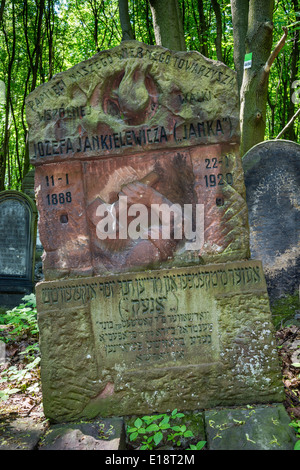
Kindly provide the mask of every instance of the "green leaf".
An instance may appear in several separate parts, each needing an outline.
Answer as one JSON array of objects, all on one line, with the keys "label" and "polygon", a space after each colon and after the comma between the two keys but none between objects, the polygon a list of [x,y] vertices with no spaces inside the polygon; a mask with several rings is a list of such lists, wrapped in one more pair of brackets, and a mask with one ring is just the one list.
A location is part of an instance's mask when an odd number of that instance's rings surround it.
[{"label": "green leaf", "polygon": [[142,420],[139,418],[137,418],[134,423],[134,424],[138,429],[141,428],[141,427],[143,424]]},{"label": "green leaf", "polygon": [[13,389],[6,390],[6,393],[10,395],[13,394],[17,393],[21,391],[21,389],[15,388],[11,388]]},{"label": "green leaf", "polygon": [[174,425],[176,426],[172,426],[171,429],[182,434],[183,433],[186,431],[186,426],[184,425],[180,425],[182,426]]},{"label": "green leaf", "polygon": [[159,427],[161,430],[170,429],[171,429],[170,424],[168,423],[164,423],[166,424],[159,425]]},{"label": "green leaf", "polygon": [[294,367],[298,367],[296,368],[300,367],[300,363],[294,363],[290,364]]},{"label": "green leaf", "polygon": [[159,426],[169,423],[170,418],[169,416],[165,416],[161,422],[160,421]]},{"label": "green leaf", "polygon": [[197,450],[200,450],[205,446],[206,442],[207,441],[199,441],[196,445]]},{"label": "green leaf", "polygon": [[135,432],[131,434],[130,435],[129,437],[130,441],[134,441],[137,437],[138,436],[138,432]]},{"label": "green leaf", "polygon": [[175,417],[173,416],[177,414],[177,409],[174,409],[171,414],[172,417]]},{"label": "green leaf", "polygon": [[154,437],[154,441],[157,446],[162,440],[163,438],[163,436],[162,432],[159,432],[155,434]]},{"label": "green leaf", "polygon": [[184,437],[193,437],[194,436],[192,431],[188,430],[184,432]]},{"label": "green leaf", "polygon": [[300,450],[300,440],[299,440],[295,443],[294,450]]},{"label": "green leaf", "polygon": [[152,432],[157,431],[159,430],[159,426],[155,423],[150,424],[146,429],[146,432]]},{"label": "green leaf", "polygon": [[9,397],[8,392],[7,394],[7,389],[0,391],[0,401],[4,401],[8,399]]},{"label": "green leaf", "polygon": [[145,434],[146,433],[146,429],[144,428],[139,428],[138,431],[139,434]]}]

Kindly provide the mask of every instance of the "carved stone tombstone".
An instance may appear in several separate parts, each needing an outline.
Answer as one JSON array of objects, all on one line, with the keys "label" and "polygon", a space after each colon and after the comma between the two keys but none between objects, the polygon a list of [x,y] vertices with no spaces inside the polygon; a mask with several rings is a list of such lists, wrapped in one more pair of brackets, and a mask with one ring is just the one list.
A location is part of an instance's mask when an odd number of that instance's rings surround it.
[{"label": "carved stone tombstone", "polygon": [[17,306],[25,295],[33,292],[35,242],[37,226],[37,210],[33,201],[26,194],[16,191],[2,191],[0,194],[0,306],[11,307]]},{"label": "carved stone tombstone", "polygon": [[269,294],[272,301],[288,294],[294,294],[299,288],[300,278],[299,274],[300,256],[300,146],[293,141],[265,141],[251,148],[243,158],[249,215],[250,233],[250,246],[252,258],[262,259]]},{"label": "carved stone tombstone", "polygon": [[35,184],[39,214],[39,232],[44,251],[44,281],[36,287],[42,357],[42,378],[45,414],[53,420],[60,421],[88,417],[164,411],[174,408],[189,409],[254,402],[281,401],[282,393],[265,281],[260,261],[249,260],[249,235],[244,180],[239,148],[238,98],[235,73],[220,62],[212,61],[195,52],[173,52],[161,47],[128,41],[113,49],[101,52],[90,59],[55,77],[29,95],[27,102],[27,117],[30,129],[30,155],[35,168]]}]

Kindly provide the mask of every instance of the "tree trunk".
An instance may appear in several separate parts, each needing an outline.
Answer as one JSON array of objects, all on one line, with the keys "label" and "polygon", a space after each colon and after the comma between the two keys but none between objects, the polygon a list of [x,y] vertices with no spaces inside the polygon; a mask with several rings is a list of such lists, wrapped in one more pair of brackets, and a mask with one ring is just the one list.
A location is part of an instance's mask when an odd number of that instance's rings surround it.
[{"label": "tree trunk", "polygon": [[218,0],[211,0],[212,6],[214,10],[216,18],[216,25],[217,33],[215,42],[216,46],[216,49],[217,59],[222,62],[223,61],[222,50],[222,20],[220,4],[219,5]]},{"label": "tree trunk", "polygon": [[246,48],[245,44],[248,26],[249,0],[231,0],[232,19],[233,27],[234,51],[234,60],[235,68],[237,75],[238,88],[240,91],[243,82],[245,50]]},{"label": "tree trunk", "polygon": [[128,8],[128,0],[119,0],[118,5],[119,3],[119,12],[120,20],[122,31],[122,41],[127,40],[133,40],[134,36],[130,20]]},{"label": "tree trunk", "polygon": [[[234,28],[234,39],[237,50],[235,57],[238,76],[238,83],[240,87],[240,111],[241,133],[241,155],[243,156],[251,147],[264,140],[266,121],[266,112],[269,71],[275,56],[271,55],[273,25],[272,20],[273,16],[274,0],[232,0],[232,12]],[[243,70],[245,53],[252,53],[252,66]],[[245,37],[245,27],[247,8],[248,10],[247,33]]]},{"label": "tree trunk", "polygon": [[[292,99],[293,91],[292,86],[294,82],[298,78],[299,64],[299,29],[296,29],[294,33],[292,55],[290,77],[290,99],[288,109],[288,121],[291,120],[295,113],[295,105]],[[294,127],[292,125],[288,128],[288,132],[286,134],[286,138],[290,140],[295,141],[296,139],[296,135]],[[292,0],[293,5],[295,13],[299,12],[299,0]]]},{"label": "tree trunk", "polygon": [[204,12],[203,0],[198,0],[197,2],[199,18],[199,27],[198,29],[199,33],[198,33],[200,44],[200,48],[199,52],[203,54],[206,57],[208,57],[207,35],[207,25]]},{"label": "tree trunk", "polygon": [[15,15],[15,3],[13,0],[12,5],[12,42],[8,35],[2,18],[2,28],[4,36],[8,56],[7,79],[6,96],[5,113],[5,117],[4,134],[2,147],[0,151],[0,191],[5,190],[5,183],[6,169],[8,164],[9,154],[9,147],[10,125],[9,121],[10,113],[11,87],[13,74],[12,75],[15,55],[16,45]]},{"label": "tree trunk", "polygon": [[166,0],[162,2],[161,0],[149,0],[152,13],[155,37],[157,44],[172,50],[179,51],[186,51],[186,46],[184,36],[182,17],[179,6],[178,0]]}]

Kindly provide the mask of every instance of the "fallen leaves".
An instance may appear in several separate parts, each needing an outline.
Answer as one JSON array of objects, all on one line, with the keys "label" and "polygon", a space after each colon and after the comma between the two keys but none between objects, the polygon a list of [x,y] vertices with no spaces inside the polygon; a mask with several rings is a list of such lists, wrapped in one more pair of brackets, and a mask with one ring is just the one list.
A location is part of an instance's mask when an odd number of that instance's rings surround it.
[{"label": "fallen leaves", "polygon": [[282,373],[286,399],[284,404],[292,420],[293,419],[300,419],[300,369],[297,365],[300,355],[300,327],[293,325],[277,331],[276,336],[278,347],[278,351],[281,362]]}]

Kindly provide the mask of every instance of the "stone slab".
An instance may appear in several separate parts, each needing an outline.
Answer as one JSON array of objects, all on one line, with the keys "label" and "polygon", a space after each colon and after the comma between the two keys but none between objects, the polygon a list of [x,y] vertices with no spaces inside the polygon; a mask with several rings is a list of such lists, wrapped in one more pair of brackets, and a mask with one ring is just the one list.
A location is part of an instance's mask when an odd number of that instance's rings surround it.
[{"label": "stone slab", "polygon": [[261,259],[266,277],[269,294],[272,302],[285,294],[293,294],[298,290],[300,282],[299,272],[300,262],[300,157],[300,145],[294,142],[279,140],[262,142],[250,149],[243,159],[250,229],[250,244],[251,256],[256,259]]},{"label": "stone slab", "polygon": [[124,423],[122,418],[112,418],[110,419],[97,419],[91,422],[85,422],[82,420],[78,423],[69,423],[58,425],[52,425],[42,438],[38,450],[45,450],[49,451],[62,450],[91,450],[116,451],[125,449],[125,438]]},{"label": "stone slab", "polygon": [[9,190],[0,192],[0,306],[10,308],[14,307],[20,304],[24,295],[32,293],[33,289],[35,253],[35,249],[37,226],[37,209],[34,202],[25,194],[19,191]]},{"label": "stone slab", "polygon": [[294,431],[289,425],[291,421],[283,405],[281,404],[274,404],[271,406],[249,406],[244,408],[237,408],[205,411],[205,419],[207,438],[207,445],[209,450],[293,450],[297,439]]},{"label": "stone slab", "polygon": [[249,261],[126,274],[114,276],[43,282],[36,288],[42,359],[41,368],[45,415],[54,421],[73,420],[82,417],[141,414],[177,408],[191,410],[223,405],[276,401],[283,400],[283,392],[264,276],[260,261]]},{"label": "stone slab", "polygon": [[[210,60],[195,52],[174,52],[159,46],[151,46],[134,41],[127,41],[108,51],[103,51],[69,70],[57,75],[53,79],[34,90],[27,98],[26,110],[29,129],[29,142],[31,162],[35,167],[35,186],[39,215],[39,235],[45,251],[43,262],[45,280],[51,280],[65,277],[84,276],[191,265],[195,264],[232,261],[249,257],[249,234],[242,165],[239,149],[239,126],[238,95],[235,72],[219,62]],[[120,232],[122,225],[118,219],[116,226],[117,239],[100,239],[98,230],[101,220],[96,209],[108,205],[121,213],[120,195],[128,197],[128,206],[139,203],[149,208],[154,204],[178,205],[204,206],[204,242],[191,249],[191,238],[185,233],[183,239],[155,240],[149,235],[154,224],[148,223],[139,239],[121,238]],[[128,223],[132,220],[127,212],[125,218]]]},{"label": "stone slab", "polygon": [[8,450],[12,451],[19,450],[35,450],[41,437],[42,437],[44,433],[46,428],[45,423],[37,422],[30,418],[18,418],[18,419],[11,421],[8,423],[4,422],[0,424],[0,450]]}]

